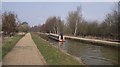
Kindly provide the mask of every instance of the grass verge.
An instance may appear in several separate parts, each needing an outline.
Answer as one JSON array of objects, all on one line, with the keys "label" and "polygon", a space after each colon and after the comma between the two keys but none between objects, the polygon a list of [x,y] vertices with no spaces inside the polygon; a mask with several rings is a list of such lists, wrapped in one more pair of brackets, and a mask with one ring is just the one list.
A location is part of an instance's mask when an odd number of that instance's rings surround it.
[{"label": "grass verge", "polygon": [[48,65],[81,65],[81,63],[72,57],[68,55],[67,55],[61,51],[59,51],[61,50],[54,47],[50,44],[37,35],[33,33],[31,33],[33,41],[34,41],[37,46],[37,47],[44,57]]},{"label": "grass verge", "polygon": [[4,58],[6,54],[10,51],[11,51],[11,50],[16,44],[24,35],[16,35],[12,38],[8,37],[3,43],[2,50],[2,58]]}]

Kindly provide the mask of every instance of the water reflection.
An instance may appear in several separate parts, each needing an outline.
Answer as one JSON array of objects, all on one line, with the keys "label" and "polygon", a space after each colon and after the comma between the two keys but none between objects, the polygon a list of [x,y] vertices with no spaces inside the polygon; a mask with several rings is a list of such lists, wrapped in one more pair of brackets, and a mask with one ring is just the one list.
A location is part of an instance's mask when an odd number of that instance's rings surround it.
[{"label": "water reflection", "polygon": [[64,44],[64,42],[58,42],[59,44],[59,46],[63,46]]},{"label": "water reflection", "polygon": [[71,40],[67,40],[64,42],[58,42],[51,39],[49,39],[49,42],[53,43],[54,45],[61,49],[62,49],[68,53],[72,55],[77,57],[82,58],[83,62],[88,65],[113,65],[118,64],[118,49],[116,48],[111,47],[99,46],[91,44],[82,43],[78,41]]},{"label": "water reflection", "polygon": [[81,43],[77,41],[70,40],[66,40],[66,42],[58,42],[54,43],[55,46],[59,46],[59,48],[64,50],[68,53],[72,55],[77,57],[82,58],[83,62],[89,65],[111,65],[118,64],[117,60],[118,62],[118,51],[114,48],[110,47],[106,47],[94,45],[91,44]]},{"label": "water reflection", "polygon": [[67,48],[68,49],[66,49],[69,54],[79,57],[81,57],[86,64],[93,65],[111,65],[118,64],[118,52],[117,48],[109,47],[99,46],[90,44],[82,43],[81,43],[77,41],[68,40],[67,44],[66,42],[65,44]]}]

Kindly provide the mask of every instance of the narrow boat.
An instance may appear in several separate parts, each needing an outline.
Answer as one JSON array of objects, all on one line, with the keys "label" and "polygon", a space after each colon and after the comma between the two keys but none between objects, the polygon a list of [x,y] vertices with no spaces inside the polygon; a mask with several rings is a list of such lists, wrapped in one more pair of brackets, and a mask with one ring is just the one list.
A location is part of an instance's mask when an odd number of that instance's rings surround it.
[{"label": "narrow boat", "polygon": [[64,42],[65,40],[64,36],[59,36],[59,42]]},{"label": "narrow boat", "polygon": [[65,42],[65,40],[64,36],[60,37],[62,36],[57,36],[49,35],[48,37],[57,41],[61,42]]},{"label": "narrow boat", "polygon": [[65,40],[59,40],[59,42],[65,42]]}]

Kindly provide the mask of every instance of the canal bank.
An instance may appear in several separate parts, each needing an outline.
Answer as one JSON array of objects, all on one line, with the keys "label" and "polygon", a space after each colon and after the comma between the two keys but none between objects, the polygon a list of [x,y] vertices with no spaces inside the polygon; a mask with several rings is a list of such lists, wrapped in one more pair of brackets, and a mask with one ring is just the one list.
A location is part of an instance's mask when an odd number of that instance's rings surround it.
[{"label": "canal bank", "polygon": [[117,48],[115,47],[102,46],[91,44],[93,43],[86,43],[70,39],[66,39],[66,41],[64,42],[60,42],[53,40],[55,39],[48,38],[45,34],[41,34],[40,36],[49,42],[53,44],[51,45],[53,45],[60,49],[65,50],[63,51],[71,55],[81,59],[83,63],[85,63],[87,65],[117,65],[118,63],[118,52],[119,52]]},{"label": "canal bank", "polygon": [[[70,39],[77,40],[85,42],[88,42],[100,45],[106,46],[110,46],[119,47],[120,43],[116,42],[104,41],[103,40],[91,39],[83,38],[71,36],[63,36],[67,39]],[[59,35],[55,34],[51,34],[53,33],[47,34],[46,32],[46,35],[56,36],[57,37]]]},{"label": "canal bank", "polygon": [[83,65],[81,61],[79,61],[75,58],[72,57],[74,56],[71,56],[63,52],[59,49],[55,47],[54,48],[51,42],[50,44],[47,40],[46,42],[47,39],[44,40],[44,35],[42,38],[37,34],[32,33],[32,37],[34,41],[37,46],[37,47],[41,53],[44,57],[48,65]]}]

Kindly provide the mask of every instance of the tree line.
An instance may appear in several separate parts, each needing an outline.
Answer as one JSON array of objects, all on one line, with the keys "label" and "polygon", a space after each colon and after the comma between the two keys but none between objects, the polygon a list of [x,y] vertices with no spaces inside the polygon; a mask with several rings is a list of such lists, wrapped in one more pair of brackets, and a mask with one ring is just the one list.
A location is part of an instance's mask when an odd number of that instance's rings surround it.
[{"label": "tree line", "polygon": [[16,14],[13,12],[6,12],[2,13],[2,27],[3,35],[7,35],[5,36],[12,34],[10,33],[14,34],[20,32],[27,32],[28,31],[30,27],[27,22],[22,22],[18,21],[18,17],[17,14]]},{"label": "tree line", "polygon": [[49,17],[43,25],[35,26],[31,28],[32,32],[34,29],[34,31],[38,31],[48,33],[54,33],[56,34],[63,33],[67,35],[81,36],[83,37],[88,36],[92,36],[107,38],[115,39],[120,40],[119,38],[120,36],[119,32],[120,24],[119,22],[120,18],[120,13],[118,9],[120,5],[118,5],[116,9],[112,10],[112,12],[107,14],[103,21],[102,22],[96,21],[98,20],[92,21],[88,21],[83,18],[81,6],[77,7],[78,8],[74,11],[69,12],[67,17],[66,22],[59,17],[53,16],[54,17]]},{"label": "tree line", "polygon": [[119,27],[120,29],[120,22],[119,24],[120,18],[120,9],[119,11],[120,5],[117,5],[118,8],[114,9],[111,13],[108,13],[102,22],[100,22],[96,20],[92,21],[88,21],[84,18],[83,17],[81,6],[77,7],[78,8],[74,11],[70,11],[67,16],[66,21],[65,20],[61,20],[61,18],[56,16],[54,16],[47,18],[47,19],[44,24],[40,25],[37,25],[30,28],[29,24],[27,22],[23,22],[19,21],[17,14],[16,14],[13,12],[6,12],[2,13],[2,30],[4,35],[9,35],[10,33],[25,32],[32,31],[36,32],[53,33],[57,34],[62,33],[66,34],[67,35],[82,36],[82,37],[91,36],[102,37],[106,38],[119,39],[120,37],[119,31],[120,33]]}]

